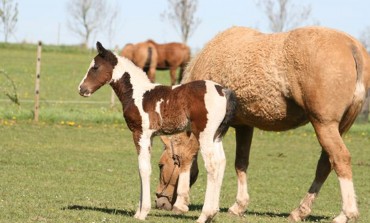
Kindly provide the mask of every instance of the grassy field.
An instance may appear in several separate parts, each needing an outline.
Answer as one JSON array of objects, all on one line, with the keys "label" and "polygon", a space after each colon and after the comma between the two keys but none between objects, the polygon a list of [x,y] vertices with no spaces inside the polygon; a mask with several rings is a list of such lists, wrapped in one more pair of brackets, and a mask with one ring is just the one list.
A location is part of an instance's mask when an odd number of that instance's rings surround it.
[{"label": "grassy field", "polygon": [[[4,69],[15,82],[20,100],[20,107],[11,103],[4,94],[0,91],[0,222],[138,222],[133,217],[139,200],[140,186],[137,168],[137,155],[131,139],[131,135],[122,118],[120,104],[110,108],[109,101],[111,92],[107,86],[88,99],[80,97],[77,92],[77,85],[85,73],[94,53],[72,48],[61,48],[46,46],[42,57],[41,86],[41,105],[40,122],[36,123],[31,121],[33,117],[32,108],[36,55],[36,46],[20,45],[12,46],[0,44],[0,69]],[[295,208],[308,189],[313,179],[316,163],[320,154],[320,148],[311,127],[308,125],[300,129],[280,133],[256,131],[252,146],[251,161],[248,173],[248,180],[251,203],[245,216],[240,218],[227,214],[227,209],[234,201],[236,194],[236,178],[233,166],[235,142],[233,128],[228,132],[224,141],[224,145],[227,158],[227,165],[221,195],[221,210],[214,222],[272,222],[276,223],[285,222],[290,211]],[[345,137],[345,141],[352,154],[355,187],[357,194],[361,218],[359,222],[370,222],[370,124],[365,125],[355,125]],[[306,222],[328,222],[339,213],[341,207],[339,186],[335,174],[331,174],[314,205],[312,215]],[[202,163],[198,181],[191,190],[191,204],[189,213],[182,215],[175,215],[169,212],[152,209],[146,222],[194,222],[200,214],[204,198],[206,176]],[[155,138],[152,160],[153,171],[151,181],[152,201],[158,180],[158,171],[157,164],[163,145]],[[158,81],[169,85],[168,72],[158,74]],[[4,80],[0,79],[1,89],[10,89]],[[81,103],[86,101],[95,103]]]}]

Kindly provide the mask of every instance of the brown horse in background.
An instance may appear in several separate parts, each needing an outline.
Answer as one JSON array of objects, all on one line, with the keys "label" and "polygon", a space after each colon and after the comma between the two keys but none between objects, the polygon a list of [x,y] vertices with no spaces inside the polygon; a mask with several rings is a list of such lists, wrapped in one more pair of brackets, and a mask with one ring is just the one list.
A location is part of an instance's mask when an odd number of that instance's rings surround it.
[{"label": "brown horse in background", "polygon": [[134,64],[143,69],[147,74],[151,82],[155,82],[155,70],[170,70],[171,84],[173,86],[176,82],[176,71],[179,66],[180,68],[178,82],[181,82],[183,72],[185,67],[190,59],[190,48],[184,44],[175,42],[163,44],[158,44],[152,40],[147,40],[147,41],[134,44],[126,44],[121,53],[121,55],[129,59],[134,62]]}]

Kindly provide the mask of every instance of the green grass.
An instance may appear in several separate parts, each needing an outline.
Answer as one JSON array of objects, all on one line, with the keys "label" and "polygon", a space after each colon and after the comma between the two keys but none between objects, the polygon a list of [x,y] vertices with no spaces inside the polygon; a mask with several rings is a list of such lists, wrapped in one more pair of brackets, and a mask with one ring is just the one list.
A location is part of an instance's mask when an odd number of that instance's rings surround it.
[{"label": "green grass", "polygon": [[[56,124],[40,122],[36,124],[28,121],[2,120],[0,126],[0,222],[140,222],[133,219],[133,215],[137,207],[140,191],[136,152],[131,139],[131,134],[122,121],[115,124],[78,124],[66,122]],[[306,192],[313,178],[314,170],[320,151],[312,129],[308,126],[297,130],[280,133],[256,131],[252,147],[248,179],[251,203],[245,217],[228,216],[227,209],[234,201],[236,193],[236,178],[233,166],[235,144],[232,128],[228,133],[224,141],[224,145],[228,162],[223,183],[221,198],[221,211],[216,217],[216,222],[285,222],[288,214],[299,202]],[[345,140],[352,153],[354,178],[361,217],[360,222],[367,222],[370,218],[370,189],[369,185],[370,179],[369,171],[370,163],[370,126],[356,126],[346,135]],[[148,217],[148,222],[194,222],[200,213],[204,197],[206,176],[202,163],[198,182],[191,189],[191,204],[189,213],[182,215],[175,215],[170,212],[152,209]],[[340,210],[340,195],[338,183],[333,173],[325,184],[314,206],[312,215],[306,222],[329,222]],[[152,159],[153,171],[151,181],[152,202],[158,178],[157,163],[163,146],[155,138]]]}]

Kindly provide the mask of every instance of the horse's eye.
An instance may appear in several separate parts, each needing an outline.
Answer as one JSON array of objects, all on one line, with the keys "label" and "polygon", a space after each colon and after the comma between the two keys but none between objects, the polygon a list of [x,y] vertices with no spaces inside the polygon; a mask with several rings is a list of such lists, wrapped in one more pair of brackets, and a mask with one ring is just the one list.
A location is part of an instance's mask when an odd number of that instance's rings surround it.
[{"label": "horse's eye", "polygon": [[98,65],[94,65],[92,68],[94,70],[96,70],[100,67]]},{"label": "horse's eye", "polygon": [[165,164],[159,163],[158,165],[160,169],[162,169],[164,165]]}]

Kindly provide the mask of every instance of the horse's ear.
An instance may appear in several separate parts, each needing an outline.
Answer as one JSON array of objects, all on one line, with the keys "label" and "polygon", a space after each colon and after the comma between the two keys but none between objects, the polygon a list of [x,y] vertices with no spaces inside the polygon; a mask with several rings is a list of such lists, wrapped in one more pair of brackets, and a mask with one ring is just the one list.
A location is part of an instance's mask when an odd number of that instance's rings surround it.
[{"label": "horse's ear", "polygon": [[166,136],[160,136],[161,141],[164,143],[167,148],[168,148],[172,147],[170,146],[171,142],[170,143],[170,138]]},{"label": "horse's ear", "polygon": [[107,51],[99,41],[97,41],[96,46],[97,50],[99,54],[104,55],[106,52]]}]

